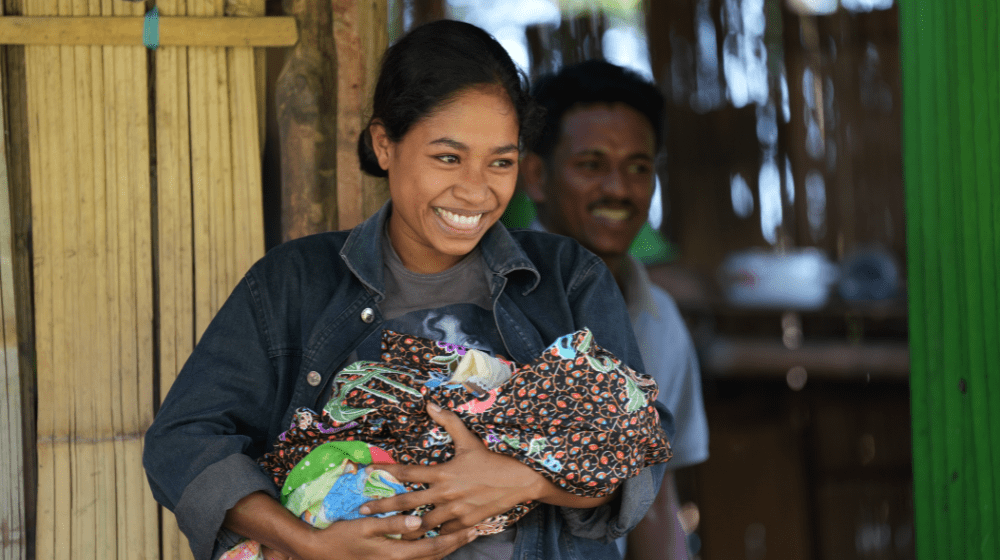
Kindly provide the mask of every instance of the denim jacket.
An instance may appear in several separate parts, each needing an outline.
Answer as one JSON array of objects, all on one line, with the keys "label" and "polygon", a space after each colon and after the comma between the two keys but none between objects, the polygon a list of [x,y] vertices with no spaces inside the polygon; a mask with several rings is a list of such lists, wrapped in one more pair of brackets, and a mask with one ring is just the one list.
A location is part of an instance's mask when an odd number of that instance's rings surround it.
[{"label": "denim jacket", "polygon": [[[251,492],[264,491],[276,497],[279,490],[256,464],[256,459],[269,450],[279,434],[288,428],[297,407],[322,408],[332,379],[362,340],[380,330],[383,319],[378,306],[384,295],[381,232],[392,208],[389,202],[377,214],[350,231],[323,233],[284,243],[269,252],[249,270],[208,327],[168,393],[146,435],[143,462],[155,499],[174,513],[198,560],[208,560],[230,545],[220,530],[226,511]],[[479,245],[490,274],[494,317],[510,358],[519,363],[529,362],[560,336],[588,326],[599,343],[637,371],[644,371],[625,304],[613,278],[601,260],[568,238],[530,231],[509,231],[498,223],[486,232]],[[645,513],[657,493],[666,467],[662,464],[645,469],[624,484],[618,500],[595,509],[576,509],[542,505],[518,523],[514,550],[516,559],[620,558],[613,540],[633,528]],[[661,421],[672,436],[671,414],[660,408]]]}]

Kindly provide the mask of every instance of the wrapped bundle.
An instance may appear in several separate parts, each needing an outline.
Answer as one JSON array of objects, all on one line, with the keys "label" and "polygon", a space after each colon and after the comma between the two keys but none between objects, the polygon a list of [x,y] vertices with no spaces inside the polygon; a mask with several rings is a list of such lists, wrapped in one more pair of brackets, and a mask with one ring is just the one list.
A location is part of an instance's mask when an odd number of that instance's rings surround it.
[{"label": "wrapped bundle", "polygon": [[[382,340],[382,362],[356,362],[338,373],[334,381],[333,395],[320,414],[301,408],[291,428],[281,435],[273,451],[262,457],[260,463],[280,487],[290,471],[315,447],[327,441],[360,441],[382,450],[399,463],[430,465],[448,461],[455,454],[450,436],[426,414],[428,401],[456,412],[470,430],[477,434],[491,451],[509,455],[536,470],[564,490],[584,497],[602,497],[614,492],[623,481],[650,465],[669,460],[672,453],[653,404],[658,391],[652,378],[632,370],[596,343],[587,329],[560,337],[534,361],[515,368],[504,360],[476,354],[460,346],[387,331]],[[527,502],[480,525],[482,534],[503,531],[538,504]],[[419,484],[405,484],[410,491],[424,488]],[[502,368],[510,368],[510,377],[503,375]]]}]

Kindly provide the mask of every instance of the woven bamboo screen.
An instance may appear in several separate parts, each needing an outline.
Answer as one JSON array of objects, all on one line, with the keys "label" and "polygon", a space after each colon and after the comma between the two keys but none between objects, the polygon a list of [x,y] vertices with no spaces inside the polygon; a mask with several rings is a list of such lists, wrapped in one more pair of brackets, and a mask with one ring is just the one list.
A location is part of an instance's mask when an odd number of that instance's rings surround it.
[{"label": "woven bamboo screen", "polygon": [[[247,268],[264,253],[261,192],[258,69],[251,47],[162,47],[152,55],[144,46],[29,46],[25,48],[28,99],[38,377],[38,500],[36,540],[37,558],[179,558],[191,555],[169,512],[162,515],[162,542],[159,510],[150,493],[141,464],[142,435],[152,421],[158,376],[162,396],[203,329]],[[141,16],[145,6],[115,0],[63,2],[26,1],[25,16],[76,15]],[[224,2],[192,0],[159,3],[163,15],[224,16]],[[263,15],[263,1],[243,7],[247,15]]]},{"label": "woven bamboo screen", "polygon": [[995,0],[917,0],[900,3],[904,97],[904,167],[906,184],[910,310],[911,390],[916,541],[918,558],[1000,559],[1000,393],[1000,113],[1000,8]]},{"label": "woven bamboo screen", "polygon": [[[23,466],[23,447],[21,381],[18,344],[13,263],[13,249],[10,195],[5,144],[0,141],[0,317],[3,321],[0,325],[0,459],[0,539],[0,560],[16,560],[24,558],[24,540],[27,536],[25,498],[24,489],[20,483]],[[6,119],[0,107],[0,130],[6,130]]]}]

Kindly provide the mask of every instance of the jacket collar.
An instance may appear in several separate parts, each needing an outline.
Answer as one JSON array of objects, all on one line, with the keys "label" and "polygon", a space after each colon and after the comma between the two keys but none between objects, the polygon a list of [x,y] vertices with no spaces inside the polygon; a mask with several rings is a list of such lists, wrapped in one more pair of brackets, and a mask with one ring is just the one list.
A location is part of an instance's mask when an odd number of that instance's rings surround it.
[{"label": "jacket collar", "polygon": [[[378,212],[351,230],[347,239],[339,254],[353,274],[370,290],[378,293],[381,298],[385,298],[383,251],[382,253],[383,232],[387,220],[391,214],[391,201],[387,201]],[[540,281],[541,275],[520,246],[503,225],[498,222],[485,233],[479,244],[486,265],[493,275],[506,277],[511,273],[518,270],[528,271],[535,277],[526,289],[526,293],[534,289]]]}]

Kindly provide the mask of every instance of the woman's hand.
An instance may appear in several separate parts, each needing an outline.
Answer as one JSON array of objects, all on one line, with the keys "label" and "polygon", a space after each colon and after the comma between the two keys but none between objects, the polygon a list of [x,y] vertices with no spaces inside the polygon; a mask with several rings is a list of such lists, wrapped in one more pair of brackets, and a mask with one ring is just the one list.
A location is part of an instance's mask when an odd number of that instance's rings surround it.
[{"label": "woman's hand", "polygon": [[450,461],[434,466],[392,464],[376,466],[388,472],[401,481],[423,483],[429,486],[427,490],[406,493],[366,503],[360,510],[362,514],[409,510],[432,502],[436,507],[426,514],[419,530],[403,533],[403,539],[415,539],[441,524],[441,535],[467,530],[488,518],[506,511],[517,504],[538,498],[547,482],[539,473],[511,457],[489,451],[478,437],[466,427],[457,415],[428,403],[428,411],[433,420],[446,429],[455,445],[455,455]]},{"label": "woman's hand", "polygon": [[415,541],[390,538],[385,535],[406,533],[420,527],[421,521],[419,517],[398,515],[385,518],[366,518],[336,522],[325,529],[315,530],[313,538],[308,540],[305,547],[306,551],[301,559],[294,556],[294,560],[307,560],[323,558],[350,560],[366,560],[376,558],[380,560],[409,560],[440,559],[474,539],[477,533],[472,529],[435,538]]},{"label": "woman's hand", "polygon": [[408,541],[386,537],[414,531],[422,525],[419,517],[397,515],[384,518],[365,518],[336,522],[324,529],[316,529],[299,519],[268,495],[258,492],[245,497],[226,514],[225,526],[262,544],[262,551],[266,560],[345,560],[377,558],[381,560],[439,560],[474,539],[476,534],[474,529],[417,541]]},{"label": "woman's hand", "polygon": [[612,498],[582,498],[561,490],[532,468],[511,457],[489,451],[476,434],[470,431],[456,414],[429,403],[428,411],[434,421],[445,428],[455,444],[455,456],[448,462],[432,466],[406,465],[377,465],[402,481],[428,484],[428,490],[406,493],[367,503],[361,509],[362,514],[409,510],[424,504],[433,503],[436,507],[424,516],[421,529],[403,534],[405,539],[419,538],[423,533],[440,525],[442,535],[467,530],[488,518],[505,512],[515,505],[532,500],[574,507],[596,507]]}]

